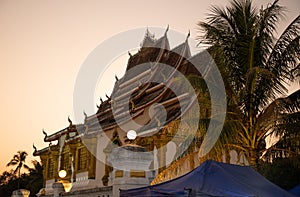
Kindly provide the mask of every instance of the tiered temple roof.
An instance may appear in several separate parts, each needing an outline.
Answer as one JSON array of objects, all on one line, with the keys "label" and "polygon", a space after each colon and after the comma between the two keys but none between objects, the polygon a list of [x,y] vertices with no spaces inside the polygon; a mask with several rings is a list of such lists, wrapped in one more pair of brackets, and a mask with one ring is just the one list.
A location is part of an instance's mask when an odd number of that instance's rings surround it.
[{"label": "tiered temple roof", "polygon": [[[199,74],[196,68],[190,63],[189,59],[196,58],[202,54],[200,53],[192,57],[188,42],[189,34],[183,43],[170,50],[169,43],[167,36],[168,28],[161,38],[157,39],[147,30],[139,51],[133,55],[130,54],[125,74],[120,80],[116,76],[116,81],[111,96],[105,96],[108,98],[104,101],[100,98],[101,102],[96,113],[90,116],[85,115],[84,124],[74,125],[69,118],[70,125],[67,127],[51,135],[46,135],[43,141],[48,142],[56,140],[62,135],[67,134],[67,142],[80,138],[83,135],[93,134],[113,129],[139,116],[144,113],[145,108],[155,103],[163,105],[167,113],[167,117],[163,125],[159,125],[160,115],[159,113],[154,114],[155,118],[150,118],[148,123],[144,126],[138,129],[138,133],[144,132],[148,133],[152,130],[159,129],[170,122],[181,117],[183,112],[187,111],[196,99],[196,97],[191,95],[187,92],[181,91],[181,95],[177,95],[169,88],[176,86],[177,90],[186,88],[177,83],[174,79],[179,76],[178,72],[184,75],[195,74]],[[34,155],[39,155],[40,151],[35,151]]]}]

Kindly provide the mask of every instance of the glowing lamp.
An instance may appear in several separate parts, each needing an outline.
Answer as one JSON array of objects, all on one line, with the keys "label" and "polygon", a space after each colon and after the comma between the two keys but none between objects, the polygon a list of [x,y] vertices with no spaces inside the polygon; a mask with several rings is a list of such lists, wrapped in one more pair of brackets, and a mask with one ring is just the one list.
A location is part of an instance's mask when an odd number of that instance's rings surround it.
[{"label": "glowing lamp", "polygon": [[68,173],[64,170],[60,170],[58,174],[60,178],[65,178],[67,174]]},{"label": "glowing lamp", "polygon": [[137,136],[137,135],[136,131],[132,130],[129,130],[127,133],[127,138],[130,140],[134,140]]}]

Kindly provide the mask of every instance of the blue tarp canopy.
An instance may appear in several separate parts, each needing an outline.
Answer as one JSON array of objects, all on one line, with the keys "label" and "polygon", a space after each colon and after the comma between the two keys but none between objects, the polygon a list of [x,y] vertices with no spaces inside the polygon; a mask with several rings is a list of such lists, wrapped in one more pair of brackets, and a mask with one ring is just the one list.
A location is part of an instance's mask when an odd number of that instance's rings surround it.
[{"label": "blue tarp canopy", "polygon": [[212,160],[208,160],[192,171],[182,176],[172,180],[155,185],[145,187],[126,190],[120,190],[120,196],[125,197],[140,196],[138,197],[163,196],[187,196],[216,197],[289,197],[295,197],[294,195],[282,189],[269,181],[250,167],[245,166],[241,166],[217,162]]},{"label": "blue tarp canopy", "polygon": [[296,186],[290,190],[289,191],[289,192],[294,194],[298,196],[300,196],[300,184]]}]

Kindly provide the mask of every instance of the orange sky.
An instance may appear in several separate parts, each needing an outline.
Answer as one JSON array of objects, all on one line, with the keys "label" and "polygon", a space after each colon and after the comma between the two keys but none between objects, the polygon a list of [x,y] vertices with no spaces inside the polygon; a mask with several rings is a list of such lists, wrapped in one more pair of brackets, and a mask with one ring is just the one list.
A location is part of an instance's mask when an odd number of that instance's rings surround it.
[{"label": "orange sky", "polygon": [[[9,0],[0,0],[0,88],[1,92],[0,113],[1,128],[0,147],[0,171],[9,170],[5,166],[18,150],[25,150],[29,153],[28,164],[32,158],[32,142],[40,149],[48,145],[43,142],[43,127],[49,134],[58,131],[68,125],[67,117],[73,115],[73,90],[76,77],[82,63],[90,52],[100,43],[114,34],[138,27],[154,26],[165,27],[169,24],[172,29],[186,33],[190,28],[192,37],[197,36],[196,24],[198,20],[203,20],[211,4],[224,5],[226,0],[212,0],[208,1],[198,0],[185,1],[171,0],[159,1],[155,0],[149,1],[132,0],[128,1],[72,0],[29,0],[25,1]],[[300,0],[282,0],[281,2],[289,10],[286,21],[281,22],[282,26],[287,25],[299,12]],[[104,97],[105,92],[109,93],[115,74],[122,72],[126,65],[118,61],[115,66],[123,68],[110,71],[112,81],[100,84],[99,96]],[[253,2],[271,2],[267,0],[261,1],[257,0]]]}]

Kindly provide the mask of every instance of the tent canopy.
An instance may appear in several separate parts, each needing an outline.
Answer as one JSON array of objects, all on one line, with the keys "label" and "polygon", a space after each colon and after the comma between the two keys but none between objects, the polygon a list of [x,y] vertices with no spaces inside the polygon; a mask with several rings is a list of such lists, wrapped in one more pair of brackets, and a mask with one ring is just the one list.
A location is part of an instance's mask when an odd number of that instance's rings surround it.
[{"label": "tent canopy", "polygon": [[120,197],[139,196],[143,197],[152,196],[196,196],[207,197],[211,196],[220,197],[290,197],[295,197],[294,195],[282,189],[269,181],[250,167],[245,166],[241,166],[217,162],[212,160],[208,160],[192,171],[182,176],[172,180],[151,186],[120,191]]},{"label": "tent canopy", "polygon": [[294,194],[298,196],[300,196],[300,184],[296,186],[290,190],[289,191],[289,192]]}]

